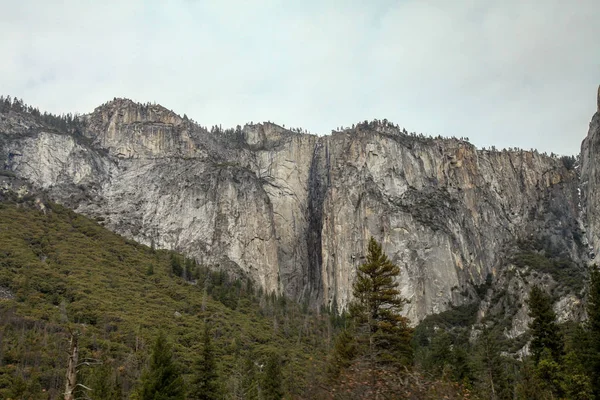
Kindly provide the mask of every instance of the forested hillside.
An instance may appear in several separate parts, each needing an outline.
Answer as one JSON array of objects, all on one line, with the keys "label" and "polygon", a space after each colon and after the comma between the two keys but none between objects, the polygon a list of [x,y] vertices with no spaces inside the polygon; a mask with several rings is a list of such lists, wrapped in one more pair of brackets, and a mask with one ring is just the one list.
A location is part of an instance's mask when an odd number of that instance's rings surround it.
[{"label": "forested hillside", "polygon": [[80,360],[89,360],[92,365],[80,367],[80,382],[91,389],[87,394],[92,398],[125,398],[135,390],[159,331],[165,332],[186,382],[192,382],[194,362],[200,357],[205,324],[209,324],[217,365],[218,383],[222,392],[233,398],[241,398],[260,383],[266,372],[260,368],[273,356],[281,373],[281,384],[286,393],[301,395],[324,369],[325,358],[335,334],[336,319],[255,289],[250,280],[229,280],[226,275],[212,272],[175,253],[155,250],[125,239],[103,228],[97,223],[55,204],[34,205],[32,200],[18,202],[6,200],[0,204],[0,381],[0,398],[27,399],[62,398],[71,332],[79,334]]},{"label": "forested hillside", "polygon": [[[177,390],[165,398],[288,399],[438,398],[519,399],[597,399],[600,344],[600,277],[594,269],[587,302],[588,322],[559,324],[552,308],[552,292],[534,285],[527,301],[531,320],[527,334],[507,341],[501,312],[485,317],[477,316],[477,306],[462,306],[427,318],[414,329],[409,327],[410,321],[399,315],[407,300],[400,298],[395,278],[399,272],[373,239],[354,286],[355,301],[349,306],[350,314],[341,316],[334,310],[318,310],[257,289],[250,279],[234,278],[173,252],[151,249],[108,231],[98,223],[58,205],[30,196],[21,197],[6,191],[0,204],[0,397],[8,399],[64,399],[68,361],[74,337],[80,345],[74,398],[107,399],[151,399],[154,392],[166,388],[165,379]],[[482,299],[491,282],[478,287]]]}]

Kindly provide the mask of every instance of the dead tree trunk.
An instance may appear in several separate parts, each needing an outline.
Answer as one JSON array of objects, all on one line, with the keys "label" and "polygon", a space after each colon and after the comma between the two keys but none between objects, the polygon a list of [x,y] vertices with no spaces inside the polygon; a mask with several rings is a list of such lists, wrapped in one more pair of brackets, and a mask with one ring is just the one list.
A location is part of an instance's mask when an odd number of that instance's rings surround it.
[{"label": "dead tree trunk", "polygon": [[76,334],[72,332],[70,340],[70,347],[68,363],[66,375],[66,384],[64,398],[66,400],[75,400],[75,394],[74,394],[77,384],[77,370],[76,370],[78,363],[78,338]]}]

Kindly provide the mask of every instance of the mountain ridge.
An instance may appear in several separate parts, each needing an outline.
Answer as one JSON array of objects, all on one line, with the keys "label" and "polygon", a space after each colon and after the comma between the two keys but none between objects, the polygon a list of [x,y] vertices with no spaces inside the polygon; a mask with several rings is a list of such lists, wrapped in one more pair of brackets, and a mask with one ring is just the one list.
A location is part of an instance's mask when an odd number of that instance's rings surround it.
[{"label": "mountain ridge", "polygon": [[[344,307],[351,298],[351,283],[366,241],[373,234],[403,269],[401,285],[405,296],[414,300],[406,311],[414,321],[468,302],[490,273],[497,281],[514,266],[503,248],[516,248],[520,236],[531,235],[550,244],[584,268],[588,251],[579,210],[579,173],[572,160],[521,150],[478,150],[466,140],[433,138],[409,134],[385,120],[368,122],[324,136],[299,133],[268,122],[226,130],[214,126],[211,132],[161,106],[145,105],[121,99],[103,105],[81,119],[80,135],[91,142],[78,143],[28,122],[29,136],[18,133],[18,117],[4,113],[0,123],[5,169],[49,191],[52,198],[89,216],[103,218],[108,228],[148,245],[180,250],[202,262],[233,271],[240,270],[252,275],[266,290],[285,293],[294,299],[308,299],[315,304]],[[520,278],[522,297],[529,285]],[[527,322],[524,308],[518,330]],[[10,152],[21,154],[8,161]]]}]

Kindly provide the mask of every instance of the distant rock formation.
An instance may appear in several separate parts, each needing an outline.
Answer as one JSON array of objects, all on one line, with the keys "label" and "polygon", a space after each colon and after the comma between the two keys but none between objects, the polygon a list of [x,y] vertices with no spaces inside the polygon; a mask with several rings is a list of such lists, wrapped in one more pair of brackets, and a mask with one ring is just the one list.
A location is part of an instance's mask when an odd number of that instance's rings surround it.
[{"label": "distant rock formation", "polygon": [[[549,286],[562,284],[546,273],[515,266],[514,255],[522,246],[544,246],[583,268],[589,254],[585,234],[580,228],[579,170],[556,158],[533,151],[482,151],[464,140],[433,138],[408,133],[386,121],[372,121],[322,137],[291,131],[270,123],[247,125],[234,130],[214,129],[210,131],[158,105],[144,105],[117,98],[82,117],[81,135],[49,129],[38,117],[21,112],[0,113],[0,159],[9,173],[46,190],[52,199],[99,220],[111,230],[148,245],[180,251],[204,264],[249,276],[267,292],[277,292],[318,305],[346,307],[352,296],[352,283],[370,237],[374,236],[402,271],[399,284],[403,295],[411,300],[404,310],[414,322],[454,307],[479,302],[479,316],[500,313],[510,303],[512,325],[506,329],[511,338],[526,331],[528,319],[525,299],[532,284]],[[600,201],[589,190],[597,185],[595,170],[600,153],[595,141],[588,139],[584,154],[586,188],[582,189],[585,199],[582,210],[593,214]],[[561,319],[576,319],[580,293],[566,290],[559,292],[556,310]],[[592,249],[600,248],[600,218],[589,220]],[[596,129],[599,113],[590,132],[590,139],[600,135]]]},{"label": "distant rock formation", "polygon": [[600,112],[600,84],[598,88],[597,103],[597,111]]}]

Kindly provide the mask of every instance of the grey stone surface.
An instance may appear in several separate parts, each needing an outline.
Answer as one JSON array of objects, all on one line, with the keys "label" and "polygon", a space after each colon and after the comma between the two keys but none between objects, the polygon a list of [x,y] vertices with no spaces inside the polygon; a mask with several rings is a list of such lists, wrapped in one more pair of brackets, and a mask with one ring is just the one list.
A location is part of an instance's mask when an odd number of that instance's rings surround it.
[{"label": "grey stone surface", "polygon": [[589,243],[589,249],[591,258],[595,257],[600,249],[600,193],[599,189],[600,181],[600,172],[599,168],[600,152],[600,113],[596,113],[590,122],[588,135],[581,144],[581,196],[582,218],[585,224],[586,233],[586,237]]},{"label": "grey stone surface", "polygon": [[[537,281],[520,277],[510,259],[518,240],[536,237],[549,243],[584,267],[589,250],[575,238],[585,217],[590,243],[597,253],[600,244],[596,182],[598,115],[593,119],[589,136],[583,146],[583,200],[580,204],[578,169],[568,167],[558,158],[527,151],[480,151],[466,141],[408,135],[388,123],[370,123],[322,137],[290,131],[271,123],[248,125],[232,131],[210,131],[158,105],[143,105],[117,98],[84,117],[83,136],[52,130],[29,116],[10,113],[0,119],[0,148],[6,169],[46,191],[53,199],[87,215],[101,218],[109,229],[148,245],[181,251],[202,263],[251,276],[266,290],[284,293],[296,299],[308,298],[313,304],[346,306],[351,299],[352,283],[371,235],[382,242],[385,251],[403,269],[400,283],[403,295],[411,300],[405,311],[413,321],[474,300],[476,288],[489,276],[523,303],[532,283]],[[579,294],[565,293],[556,305],[563,318],[580,318]],[[517,336],[528,323],[525,307],[514,317],[510,335]],[[480,318],[492,309],[492,290],[480,306]]]}]

